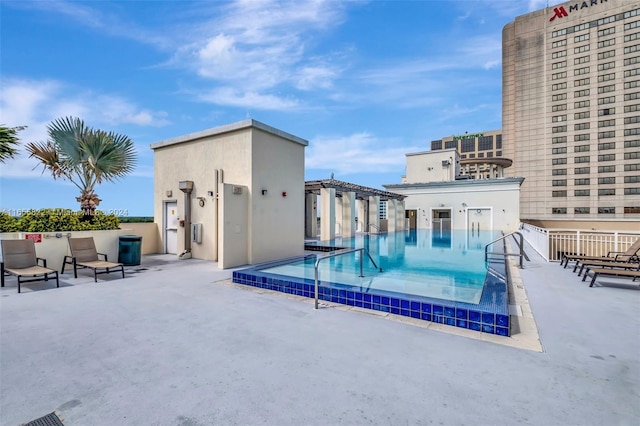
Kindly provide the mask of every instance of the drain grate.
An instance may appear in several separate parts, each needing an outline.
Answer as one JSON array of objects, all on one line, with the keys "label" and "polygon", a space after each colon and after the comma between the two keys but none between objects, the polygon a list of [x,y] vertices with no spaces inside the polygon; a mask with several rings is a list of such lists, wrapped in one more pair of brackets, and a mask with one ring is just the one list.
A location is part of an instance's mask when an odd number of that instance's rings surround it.
[{"label": "drain grate", "polygon": [[53,412],[49,414],[37,419],[23,425],[21,426],[64,426],[64,425],[57,415]]}]

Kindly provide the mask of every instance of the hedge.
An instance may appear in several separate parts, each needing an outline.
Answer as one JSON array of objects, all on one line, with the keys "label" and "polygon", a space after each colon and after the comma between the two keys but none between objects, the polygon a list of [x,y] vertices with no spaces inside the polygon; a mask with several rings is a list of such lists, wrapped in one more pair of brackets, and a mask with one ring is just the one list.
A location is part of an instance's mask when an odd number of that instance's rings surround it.
[{"label": "hedge", "polygon": [[113,214],[107,214],[97,211],[94,215],[92,221],[82,221],[83,215],[82,211],[75,211],[67,209],[42,209],[38,210],[30,210],[17,217],[13,217],[5,212],[0,212],[0,232],[47,232],[70,231],[109,230],[114,230],[119,229],[119,220],[117,216]]}]

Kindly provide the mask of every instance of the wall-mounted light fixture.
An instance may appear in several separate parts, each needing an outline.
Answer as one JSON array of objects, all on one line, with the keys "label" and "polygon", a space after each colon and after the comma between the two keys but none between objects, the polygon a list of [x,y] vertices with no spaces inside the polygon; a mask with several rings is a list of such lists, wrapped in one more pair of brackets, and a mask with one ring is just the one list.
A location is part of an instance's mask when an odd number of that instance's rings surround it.
[{"label": "wall-mounted light fixture", "polygon": [[261,191],[262,195],[267,195],[268,190],[266,189],[262,189]]},{"label": "wall-mounted light fixture", "polygon": [[200,207],[204,207],[204,206],[206,202],[206,201],[205,197],[195,197],[199,200],[198,203]]},{"label": "wall-mounted light fixture", "polygon": [[165,194],[167,198],[168,197],[172,197],[172,190],[166,190]]}]

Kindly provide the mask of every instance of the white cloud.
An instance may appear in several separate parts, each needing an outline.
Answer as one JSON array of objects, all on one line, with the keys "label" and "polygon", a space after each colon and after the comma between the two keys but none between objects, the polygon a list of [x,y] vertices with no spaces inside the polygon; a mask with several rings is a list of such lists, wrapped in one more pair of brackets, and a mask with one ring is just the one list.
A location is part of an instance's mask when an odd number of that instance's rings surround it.
[{"label": "white cloud", "polygon": [[[89,90],[77,88],[59,81],[47,80],[3,79],[1,83],[2,89],[0,93],[0,124],[10,127],[27,126],[27,128],[19,133],[20,140],[23,145],[29,142],[44,141],[48,138],[46,126],[54,119],[66,116],[81,117],[90,127],[116,126],[130,124],[141,126],[161,126],[169,123],[166,113],[143,109],[123,98],[111,95],[97,94]],[[0,173],[1,177],[41,177],[41,168],[32,170],[38,164],[36,160],[28,158],[28,154],[21,147],[19,156],[3,164]],[[46,172],[45,177],[51,178]]]},{"label": "white cloud", "polygon": [[403,146],[396,140],[378,138],[368,132],[363,132],[345,136],[319,136],[311,140],[305,156],[305,169],[330,169],[341,175],[347,175],[359,173],[377,173],[392,172],[405,167],[405,153],[425,150],[423,148],[408,146]]},{"label": "white cloud", "polygon": [[290,110],[298,106],[298,100],[292,99],[269,94],[265,94],[257,92],[239,91],[230,87],[223,87],[212,90],[207,93],[202,93],[198,94],[198,99],[205,102],[221,105],[226,105],[253,109],[266,110]]}]

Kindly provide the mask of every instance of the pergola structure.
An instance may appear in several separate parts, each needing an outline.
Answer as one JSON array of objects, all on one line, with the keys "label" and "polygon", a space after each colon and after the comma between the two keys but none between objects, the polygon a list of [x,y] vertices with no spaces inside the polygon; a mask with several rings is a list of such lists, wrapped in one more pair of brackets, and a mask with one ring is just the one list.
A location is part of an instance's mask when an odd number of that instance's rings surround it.
[{"label": "pergola structure", "polygon": [[342,237],[351,237],[355,235],[356,227],[356,211],[361,232],[379,233],[381,229],[379,214],[379,205],[381,201],[387,201],[387,214],[386,231],[391,232],[404,229],[404,200],[406,196],[399,194],[333,179],[305,181],[305,235],[314,239],[317,235],[317,197],[321,196],[321,223],[320,236],[321,240],[330,240],[335,238],[337,226]]}]

